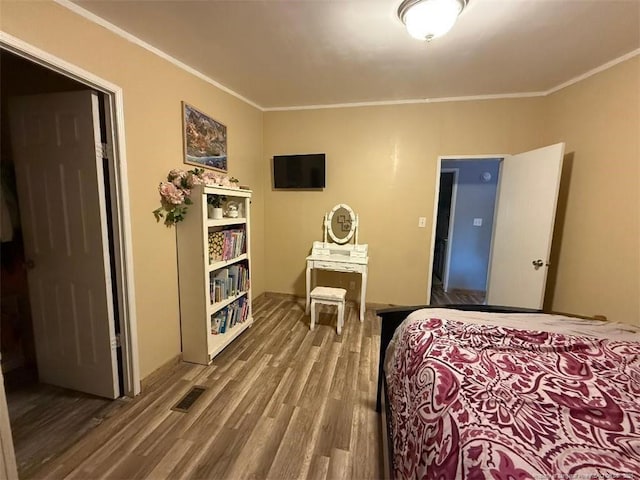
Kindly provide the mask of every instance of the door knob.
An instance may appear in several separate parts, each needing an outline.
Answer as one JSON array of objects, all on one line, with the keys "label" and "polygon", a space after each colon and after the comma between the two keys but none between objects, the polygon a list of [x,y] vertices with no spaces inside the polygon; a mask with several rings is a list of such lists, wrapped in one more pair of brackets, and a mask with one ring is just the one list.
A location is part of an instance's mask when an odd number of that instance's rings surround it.
[{"label": "door knob", "polygon": [[537,270],[544,265],[544,262],[540,259],[532,261],[532,264],[536,270]]}]

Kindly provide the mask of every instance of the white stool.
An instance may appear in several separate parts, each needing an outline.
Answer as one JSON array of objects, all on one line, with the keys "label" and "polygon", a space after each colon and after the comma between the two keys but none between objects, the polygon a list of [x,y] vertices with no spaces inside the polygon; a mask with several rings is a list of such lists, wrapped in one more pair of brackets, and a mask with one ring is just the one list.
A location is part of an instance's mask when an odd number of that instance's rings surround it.
[{"label": "white stool", "polygon": [[310,294],[311,302],[311,313],[310,330],[314,329],[316,317],[316,303],[337,306],[338,312],[337,317],[337,334],[340,335],[344,321],[344,313],[346,290],[341,288],[326,287],[318,286],[313,289]]}]

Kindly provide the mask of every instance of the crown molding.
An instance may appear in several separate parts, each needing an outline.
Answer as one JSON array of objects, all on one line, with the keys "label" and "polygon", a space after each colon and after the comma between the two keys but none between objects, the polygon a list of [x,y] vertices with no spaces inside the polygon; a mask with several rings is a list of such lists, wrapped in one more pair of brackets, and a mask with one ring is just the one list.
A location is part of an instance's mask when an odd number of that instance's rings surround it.
[{"label": "crown molding", "polygon": [[640,48],[632,51],[606,63],[600,66],[590,70],[561,84],[556,86],[545,92],[545,97],[565,88],[582,81],[588,78],[611,68],[640,54]]},{"label": "crown molding", "polygon": [[569,80],[546,91],[472,96],[450,97],[446,97],[423,99],[415,99],[392,101],[379,101],[346,103],[303,106],[279,107],[263,108],[264,112],[285,111],[314,110],[320,109],[345,108],[375,106],[385,106],[415,104],[421,104],[451,102],[474,101],[544,97],[548,96],[574,84],[578,83],[588,78],[611,68],[640,54],[640,48],[630,52]]},{"label": "crown molding", "polygon": [[93,13],[68,0],[52,0],[57,4],[68,9],[94,23],[166,60],[176,66],[257,109],[264,112],[292,111],[383,106],[439,103],[510,99],[541,97],[545,97],[615,66],[640,54],[640,48],[634,50],[545,91],[516,93],[434,98],[363,102],[276,107],[263,107],[214,80],[204,74],[157,48]]},{"label": "crown molding", "polygon": [[225,86],[207,76],[163,51],[155,47],[97,15],[68,0],[52,0],[56,3],[63,7],[68,9],[90,21],[103,27],[115,34],[140,47],[145,49],[171,63],[181,69],[187,72],[246,103],[251,106],[261,111],[264,111],[263,107]]},{"label": "crown molding", "polygon": [[421,99],[396,100],[346,103],[336,104],[326,104],[303,106],[281,107],[268,107],[264,108],[264,112],[281,111],[313,110],[320,109],[347,108],[377,106],[407,105],[414,104],[426,104],[450,102],[480,101],[485,100],[493,100],[537,97],[544,96],[545,92],[527,92],[525,93],[502,94],[452,97],[444,97]]}]

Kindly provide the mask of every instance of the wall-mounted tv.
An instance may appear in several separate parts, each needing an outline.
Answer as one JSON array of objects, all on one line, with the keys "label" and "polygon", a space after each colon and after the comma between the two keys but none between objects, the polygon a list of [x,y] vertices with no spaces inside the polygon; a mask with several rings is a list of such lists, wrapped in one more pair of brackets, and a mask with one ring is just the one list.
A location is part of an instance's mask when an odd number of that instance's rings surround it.
[{"label": "wall-mounted tv", "polygon": [[273,157],[273,167],[274,189],[315,189],[324,188],[326,179],[325,170],[325,153],[319,153],[316,154],[278,155]]}]

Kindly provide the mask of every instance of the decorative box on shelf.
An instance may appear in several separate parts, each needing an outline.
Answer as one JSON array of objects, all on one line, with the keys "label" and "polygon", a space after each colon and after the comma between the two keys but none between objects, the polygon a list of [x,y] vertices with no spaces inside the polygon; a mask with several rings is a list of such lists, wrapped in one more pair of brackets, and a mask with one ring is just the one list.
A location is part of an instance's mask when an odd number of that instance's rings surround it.
[{"label": "decorative box on shelf", "polygon": [[[184,221],[177,224],[180,307],[183,359],[188,362],[207,364],[219,353],[253,323],[250,280],[251,261],[250,248],[250,201],[252,192],[247,190],[207,186],[196,186],[191,196],[193,202]],[[212,218],[208,215],[207,195],[225,196],[225,205],[234,205],[232,217]]]}]

